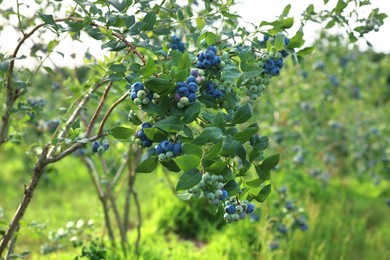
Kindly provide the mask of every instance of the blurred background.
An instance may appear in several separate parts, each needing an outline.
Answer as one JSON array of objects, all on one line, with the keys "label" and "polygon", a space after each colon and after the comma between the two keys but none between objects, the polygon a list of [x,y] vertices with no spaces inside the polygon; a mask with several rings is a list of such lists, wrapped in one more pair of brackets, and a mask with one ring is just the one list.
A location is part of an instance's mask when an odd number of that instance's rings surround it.
[{"label": "blurred background", "polygon": [[[390,29],[388,18],[379,32],[372,32],[365,37],[373,47],[369,47],[364,39],[354,44],[347,44],[347,38],[337,30],[323,31],[324,25],[314,24],[305,29],[306,46],[316,46],[314,53],[306,57],[303,65],[293,65],[289,59],[278,80],[273,81],[254,105],[254,114],[261,127],[261,133],[271,138],[267,154],[280,153],[280,162],[273,174],[272,193],[265,203],[259,204],[248,220],[228,225],[223,220],[223,212],[210,208],[207,201],[199,200],[184,202],[178,199],[170,188],[171,182],[176,183],[178,176],[160,169],[155,173],[138,175],[135,186],[140,199],[143,218],[140,254],[142,259],[340,259],[390,259],[390,60],[387,33]],[[85,165],[76,154],[48,168],[23,222],[17,249],[18,257],[30,259],[72,259],[79,254],[82,246],[100,236],[104,231],[103,214]],[[101,50],[100,43],[83,35],[81,43],[66,38],[55,48],[65,55],[55,54],[42,65],[45,70],[38,70],[32,84],[40,87],[31,90],[26,101],[38,119],[30,123],[28,118],[20,118],[20,127],[25,123],[29,127],[23,138],[37,139],[52,134],[60,122],[56,116],[67,101],[58,98],[59,93],[70,93],[76,86],[69,76],[83,83],[90,72],[85,62],[97,62],[110,54]],[[6,144],[0,154],[0,225],[8,222],[18,204],[24,185],[29,179],[37,147],[18,146]],[[247,0],[238,5],[236,11],[248,22],[258,24],[261,20],[273,20],[287,4],[292,3],[291,13],[299,20],[299,16],[311,2],[317,10],[327,7],[317,1],[296,2],[292,1],[265,1]],[[0,48],[3,53],[12,51],[18,39],[14,29],[6,26],[0,31]],[[112,152],[106,158],[112,164],[119,163],[115,155],[124,152],[123,144],[110,139]],[[382,12],[390,14],[390,6],[382,1],[373,1],[368,10],[377,6]],[[129,225],[131,241],[135,241],[137,220],[133,214]],[[113,119],[126,118],[129,108],[125,104]],[[33,68],[37,61],[25,59],[18,64]],[[12,1],[1,1],[0,9],[4,10],[13,5]],[[35,7],[22,5],[23,12],[34,14]],[[29,40],[25,48],[33,48],[35,43]],[[91,102],[96,105],[99,98],[93,97]],[[125,187],[118,187],[119,193]]]}]

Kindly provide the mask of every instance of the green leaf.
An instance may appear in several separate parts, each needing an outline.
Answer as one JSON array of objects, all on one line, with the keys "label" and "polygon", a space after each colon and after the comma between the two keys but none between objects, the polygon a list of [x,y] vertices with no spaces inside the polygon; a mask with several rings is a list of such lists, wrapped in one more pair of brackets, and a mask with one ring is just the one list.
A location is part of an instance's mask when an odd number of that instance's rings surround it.
[{"label": "green leaf", "polygon": [[182,146],[183,153],[187,155],[194,155],[198,157],[202,157],[203,152],[202,151],[202,147],[200,146],[188,143],[183,143]]},{"label": "green leaf", "polygon": [[205,159],[207,160],[211,160],[218,156],[219,152],[221,151],[222,147],[223,140],[222,139],[218,141],[217,144],[214,145],[210,151],[205,154]]},{"label": "green leaf", "polygon": [[154,142],[159,142],[168,138],[168,133],[156,127],[152,127],[150,128],[143,128],[143,130],[145,134],[148,138],[149,139]]},{"label": "green leaf", "polygon": [[241,190],[238,183],[234,180],[231,180],[224,185],[224,189],[228,192],[229,196],[232,196],[238,194]]},{"label": "green leaf", "polygon": [[186,201],[188,201],[192,196],[192,194],[187,192],[182,192],[184,193],[178,193],[176,196],[180,199]]},{"label": "green leaf", "polygon": [[231,136],[227,136],[223,141],[222,148],[220,154],[220,155],[233,158],[232,157],[236,156],[238,152],[241,145],[238,141],[233,140],[233,137]]},{"label": "green leaf", "polygon": [[54,50],[54,49],[59,43],[59,41],[57,40],[54,40],[50,41],[47,48],[47,52],[50,53]]},{"label": "green leaf", "polygon": [[284,8],[282,13],[280,17],[282,18],[287,17],[291,9],[291,4],[287,4],[289,5],[285,6],[285,8]]},{"label": "green leaf", "polygon": [[213,122],[213,126],[217,127],[221,129],[223,129],[226,125],[224,113],[220,112],[218,112],[215,116]]},{"label": "green leaf", "polygon": [[250,181],[245,182],[245,184],[251,188],[259,188],[260,186],[264,181],[263,181],[259,179],[255,179]]},{"label": "green leaf", "polygon": [[147,60],[147,62],[142,71],[142,75],[146,78],[147,78],[153,75],[157,70],[157,69],[155,65],[154,61],[150,56]]},{"label": "green leaf", "polygon": [[245,104],[244,106],[241,106],[235,114],[233,119],[232,124],[239,124],[247,122],[248,120],[252,115],[252,113],[251,108],[249,104]]},{"label": "green leaf", "polygon": [[155,156],[153,156],[145,160],[137,167],[136,172],[139,173],[149,173],[151,172],[157,167],[158,163],[158,158]]},{"label": "green leaf", "polygon": [[113,6],[116,9],[120,12],[122,12],[125,8],[126,6],[125,1],[119,2],[121,1],[115,0],[106,0],[106,2]]},{"label": "green leaf", "polygon": [[250,127],[242,131],[239,132],[233,136],[233,139],[242,143],[244,143],[250,140],[250,139],[254,134],[258,132],[259,128],[260,127]]},{"label": "green leaf", "polygon": [[183,155],[173,159],[178,166],[181,170],[185,171],[189,170],[193,168],[197,168],[199,165],[200,161],[200,157],[199,157],[195,155]]},{"label": "green leaf", "polygon": [[40,12],[38,12],[38,14],[45,24],[49,25],[53,25],[57,30],[59,28],[55,21],[54,20],[53,16],[51,15],[44,14]]},{"label": "green leaf", "polygon": [[228,163],[227,159],[226,161],[216,161],[209,166],[205,167],[204,168],[205,171],[211,172],[217,174],[218,174],[224,169]]},{"label": "green leaf", "polygon": [[202,174],[198,169],[194,168],[195,169],[190,169],[184,172],[180,177],[176,187],[176,191],[182,190],[186,190],[191,188],[198,184],[201,180],[202,178]]},{"label": "green leaf", "polygon": [[266,158],[259,167],[264,171],[267,171],[273,169],[279,162],[279,154],[277,154]]},{"label": "green leaf", "polygon": [[334,9],[335,12],[340,14],[347,6],[348,4],[342,0],[338,0],[336,7]]},{"label": "green leaf", "polygon": [[127,139],[134,135],[135,131],[135,130],[132,129],[127,127],[123,127],[119,126],[120,127],[116,127],[110,130],[110,134],[115,138],[118,139]]},{"label": "green leaf", "polygon": [[224,72],[223,77],[225,79],[232,79],[240,77],[241,73],[241,72],[236,66],[232,65],[227,65],[223,67],[222,70]]},{"label": "green leaf", "polygon": [[275,41],[274,46],[278,51],[284,49],[285,44],[284,41],[285,36],[282,34],[277,34],[275,37]]},{"label": "green leaf", "polygon": [[203,145],[209,142],[216,143],[217,143],[219,139],[223,136],[222,130],[220,128],[216,127],[206,127],[202,133],[196,138],[195,138],[193,142],[194,144]]},{"label": "green leaf", "polygon": [[260,167],[256,165],[255,164],[255,169],[260,181],[264,182],[265,181],[269,179],[270,179],[270,170],[267,170],[263,169]]},{"label": "green leaf", "polygon": [[156,23],[156,13],[152,12],[149,12],[144,18],[142,22],[146,23],[145,24],[145,26],[141,29],[144,31],[152,30],[154,27]]},{"label": "green leaf", "polygon": [[201,106],[199,102],[194,102],[196,103],[191,104],[185,111],[183,119],[183,124],[188,124],[192,122],[196,119],[200,112],[201,108]]},{"label": "green leaf", "polygon": [[314,47],[307,47],[297,52],[297,55],[301,56],[305,56],[310,54],[313,53],[316,48]]},{"label": "green leaf", "polygon": [[267,184],[269,185],[265,185],[256,196],[252,196],[256,201],[260,202],[264,202],[267,198],[271,191],[271,184]]},{"label": "green leaf", "polygon": [[191,64],[190,58],[187,51],[183,53],[180,58],[178,62],[178,66],[179,70],[184,69],[186,69],[190,68]]},{"label": "green leaf", "polygon": [[117,73],[123,73],[127,71],[126,67],[122,64],[114,64],[110,66],[109,69],[110,70]]},{"label": "green leaf", "polygon": [[302,28],[300,28],[296,33],[290,40],[290,42],[288,46],[290,48],[297,48],[301,47],[304,43],[303,36]]},{"label": "green leaf", "polygon": [[160,128],[165,131],[170,132],[177,132],[183,129],[183,125],[179,117],[175,116],[171,116],[167,118],[159,121],[155,124],[155,126]]},{"label": "green leaf", "polygon": [[142,124],[141,118],[140,120],[137,114],[134,110],[130,110],[129,113],[128,117],[127,117],[129,121],[133,123],[134,125],[138,125]]},{"label": "green leaf", "polygon": [[172,172],[180,172],[181,170],[177,165],[172,159],[167,159],[169,160],[160,161],[161,166],[162,165],[168,170]]},{"label": "green leaf", "polygon": [[210,45],[216,44],[215,43],[217,40],[217,36],[216,34],[211,32],[207,32],[206,35],[205,39],[207,44]]},{"label": "green leaf", "polygon": [[164,94],[168,94],[174,92],[175,88],[175,85],[170,81],[166,79],[158,78],[153,78],[151,79],[146,81],[144,84],[147,89],[161,95]]},{"label": "green leaf", "polygon": [[200,31],[205,27],[205,23],[203,18],[198,18],[200,17],[196,18],[196,24],[199,31]]}]

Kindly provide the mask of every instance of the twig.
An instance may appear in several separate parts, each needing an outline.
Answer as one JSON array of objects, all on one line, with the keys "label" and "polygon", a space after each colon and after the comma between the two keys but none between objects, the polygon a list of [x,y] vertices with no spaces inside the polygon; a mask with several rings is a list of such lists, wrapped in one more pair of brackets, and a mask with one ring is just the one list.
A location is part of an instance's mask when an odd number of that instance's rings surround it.
[{"label": "twig", "polygon": [[[12,254],[14,251],[16,243],[17,237],[18,236],[14,236],[11,240],[10,243],[6,258],[4,259],[6,260],[10,260],[12,256]],[[15,231],[16,234],[19,231],[20,227],[19,223]]]},{"label": "twig", "polygon": [[105,89],[99,103],[97,108],[95,111],[95,112],[86,129],[86,137],[88,137],[89,136],[93,126],[95,123],[99,114],[100,114],[102,108],[107,98],[109,90],[112,88],[113,84],[113,83],[111,80],[110,82]]},{"label": "twig", "polygon": [[115,187],[119,180],[119,179],[123,172],[128,162],[129,158],[127,157],[128,158],[124,159],[122,163],[119,167],[111,183],[111,190],[114,190]]},{"label": "twig", "polygon": [[115,238],[111,224],[111,222],[109,214],[109,209],[106,196],[100,184],[100,182],[97,170],[93,162],[90,158],[86,157],[82,157],[83,160],[87,166],[88,170],[90,174],[96,190],[98,194],[99,199],[101,202],[103,209],[104,216],[105,220],[105,225],[108,231],[109,236],[113,247],[117,246],[116,245]]},{"label": "twig", "polygon": [[109,109],[108,109],[101,122],[98,129],[98,136],[102,135],[104,126],[108,118],[117,105],[118,105],[122,102],[128,97],[129,93],[129,91],[126,92],[126,93],[111,105]]}]

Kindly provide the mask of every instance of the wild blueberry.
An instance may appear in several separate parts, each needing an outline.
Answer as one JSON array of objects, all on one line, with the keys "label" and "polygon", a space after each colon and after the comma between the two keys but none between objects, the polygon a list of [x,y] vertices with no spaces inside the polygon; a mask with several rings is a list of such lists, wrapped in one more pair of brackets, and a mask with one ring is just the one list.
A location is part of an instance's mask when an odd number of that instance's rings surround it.
[{"label": "wild blueberry", "polygon": [[206,50],[205,55],[204,53],[205,59],[209,60],[213,60],[214,56],[215,58],[215,53],[211,50]]},{"label": "wild blueberry", "polygon": [[173,153],[176,157],[178,155],[182,152],[182,146],[181,142],[176,142],[178,143],[174,144],[173,149],[172,148]]},{"label": "wild blueberry", "polygon": [[202,62],[205,58],[205,56],[204,52],[199,52],[198,56],[197,54],[198,61]]},{"label": "wild blueberry", "polygon": [[275,65],[279,67],[280,68],[284,67],[283,66],[283,60],[281,57],[279,60],[278,58],[275,62]]},{"label": "wild blueberry", "polygon": [[190,102],[194,102],[196,100],[197,96],[195,93],[191,93],[188,95],[188,99]]},{"label": "wild blueberry", "polygon": [[253,212],[255,207],[254,204],[250,203],[247,205],[246,213],[252,213]]},{"label": "wild blueberry", "polygon": [[157,155],[158,155],[162,153],[164,153],[164,151],[161,145],[159,144],[155,146],[155,151]]},{"label": "wild blueberry", "polygon": [[219,97],[223,96],[223,92],[221,90],[217,89],[216,88],[213,92],[212,96],[215,98],[219,98]]},{"label": "wild blueberry", "polygon": [[226,190],[222,190],[223,194],[221,198],[221,200],[226,200],[226,199],[228,196],[228,192]]},{"label": "wild blueberry", "polygon": [[130,97],[132,100],[136,99],[137,97],[137,92],[131,92]]},{"label": "wild blueberry", "polygon": [[143,130],[140,130],[136,132],[136,136],[142,141],[145,141],[147,138]]},{"label": "wild blueberry", "polygon": [[103,145],[104,150],[108,150],[110,145],[109,144],[107,140],[105,138],[102,142],[102,147]]},{"label": "wild blueberry", "polygon": [[229,214],[234,214],[235,212],[235,206],[233,205],[229,205],[225,207],[225,211]]},{"label": "wild blueberry", "polygon": [[196,77],[195,77],[191,75],[192,76],[187,77],[186,82],[187,86],[190,82],[192,82],[196,83]]},{"label": "wild blueberry", "polygon": [[271,59],[269,59],[269,60],[265,62],[264,66],[266,67],[264,68],[271,69],[275,67],[275,62]]},{"label": "wild blueberry", "polygon": [[196,69],[191,69],[190,71],[190,75],[195,76],[193,77],[198,77],[199,75],[199,71]]},{"label": "wild blueberry", "polygon": [[212,82],[208,82],[206,85],[205,89],[206,93],[210,94],[214,94],[213,93],[215,89],[214,88],[214,86]]},{"label": "wild blueberry", "polygon": [[97,152],[99,147],[100,147],[100,142],[98,141],[94,141],[92,144],[92,152],[96,153]]},{"label": "wild blueberry", "polygon": [[147,139],[142,142],[143,146],[147,147],[151,147],[152,145],[152,141],[148,139]]},{"label": "wild blueberry", "polygon": [[135,92],[139,92],[137,91],[142,90],[144,89],[144,85],[140,82],[138,82],[134,83],[131,87],[131,90]]},{"label": "wild blueberry", "polygon": [[288,45],[290,43],[290,39],[287,37],[285,37],[284,40],[285,45]]},{"label": "wild blueberry", "polygon": [[151,128],[152,126],[149,122],[145,122],[141,124],[141,128]]},{"label": "wild blueberry", "polygon": [[185,97],[188,96],[189,92],[189,89],[186,87],[182,87],[178,90],[178,94],[179,93],[181,97]]},{"label": "wild blueberry", "polygon": [[167,152],[172,150],[174,145],[173,143],[167,140],[164,140],[163,142],[162,140],[160,144],[164,151]]},{"label": "wild blueberry", "polygon": [[213,51],[214,54],[217,54],[217,49],[215,45],[211,45],[206,49]]},{"label": "wild blueberry", "polygon": [[270,72],[272,75],[276,75],[276,76],[280,74],[280,70],[279,67],[276,66],[272,68]]},{"label": "wild blueberry", "polygon": [[202,62],[203,67],[206,68],[210,68],[212,65],[211,61],[206,59]]},{"label": "wild blueberry", "polygon": [[219,56],[214,56],[213,60],[212,61],[213,65],[218,66],[221,64],[221,60]]},{"label": "wild blueberry", "polygon": [[193,93],[197,92],[198,90],[198,86],[196,82],[192,82],[188,83],[188,90]]}]

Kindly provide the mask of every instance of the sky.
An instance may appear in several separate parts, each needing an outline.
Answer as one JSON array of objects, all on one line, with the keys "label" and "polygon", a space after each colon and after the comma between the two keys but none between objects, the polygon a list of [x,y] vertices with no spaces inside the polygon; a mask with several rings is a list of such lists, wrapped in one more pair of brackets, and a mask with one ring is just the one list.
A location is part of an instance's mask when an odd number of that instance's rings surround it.
[{"label": "sky", "polygon": [[[282,11],[287,4],[291,4],[290,16],[294,16],[296,21],[311,2],[315,6],[315,10],[321,10],[330,6],[334,6],[337,0],[331,0],[325,7],[322,0],[307,0],[303,1],[285,0],[274,0],[271,5],[269,0],[238,0],[238,5],[233,8],[247,23],[243,23],[242,25],[252,29],[249,23],[258,24],[262,21],[273,21]],[[82,37],[81,42],[73,41],[69,38],[61,39],[60,44],[54,49],[64,53],[64,57],[57,54],[51,54],[51,60],[55,60],[57,66],[70,66],[83,64],[84,54],[88,48],[91,54],[99,60],[109,53],[101,49],[101,42],[86,37]],[[386,39],[385,33],[390,31],[390,18],[385,20],[385,25],[381,27],[380,31],[369,33],[366,37],[373,45],[374,50],[382,52],[390,53],[390,45]],[[18,36],[16,32],[10,28],[6,28],[0,32],[0,52],[12,52],[17,43]],[[371,0],[372,4],[361,12],[368,14],[372,8],[380,7],[380,11],[390,15],[390,5],[388,1],[380,0]],[[322,25],[312,23],[305,28],[305,36],[306,44],[310,45],[315,38],[316,33]],[[0,9],[4,9],[12,5],[16,5],[16,1],[7,0],[0,4]],[[28,40],[19,53],[26,53],[33,43]],[[34,8],[27,9],[23,5],[20,11],[26,12],[30,15],[34,15]],[[32,60],[25,59],[19,62],[28,66],[33,64]],[[292,35],[300,27],[297,21],[294,26],[290,31]],[[358,42],[362,49],[368,48],[364,40]],[[52,34],[47,36],[48,41],[55,38]],[[32,0],[18,0],[22,3],[27,3]],[[64,0],[63,3],[72,3],[72,0]],[[46,65],[52,67],[51,61],[47,61]],[[71,58],[71,54],[75,54],[76,58]]]}]

